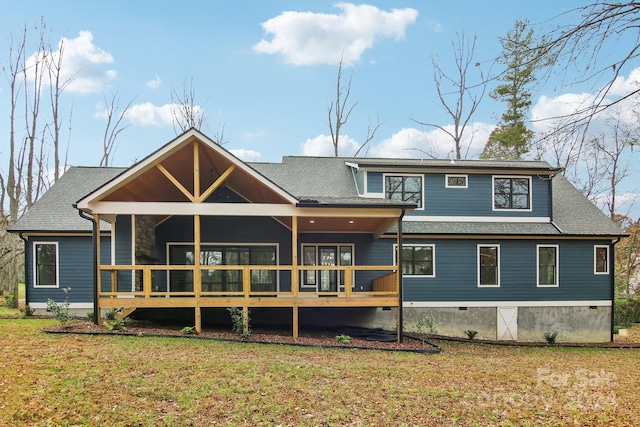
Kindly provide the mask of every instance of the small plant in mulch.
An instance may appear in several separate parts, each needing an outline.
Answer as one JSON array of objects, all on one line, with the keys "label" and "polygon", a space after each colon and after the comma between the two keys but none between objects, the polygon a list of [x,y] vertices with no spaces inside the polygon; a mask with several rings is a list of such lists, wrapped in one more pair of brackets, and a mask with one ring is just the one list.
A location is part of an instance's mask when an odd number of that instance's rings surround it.
[{"label": "small plant in mulch", "polygon": [[230,307],[226,309],[230,312],[232,323],[232,328],[233,332],[237,333],[242,339],[246,339],[251,335],[250,322],[249,310],[246,311],[246,316],[243,309],[238,307]]},{"label": "small plant in mulch", "polygon": [[127,329],[127,325],[132,321],[128,318],[121,319],[117,318],[115,319],[110,321],[106,321],[104,324],[107,329],[111,331],[126,331]]},{"label": "small plant in mulch", "polygon": [[[68,298],[69,297],[65,297],[65,301],[61,303],[58,303],[52,299],[49,298],[47,301],[47,311],[53,313],[54,316],[58,321],[62,327],[66,327],[74,318],[70,313],[69,308],[70,304]],[[66,295],[72,290],[68,287],[63,289]]]},{"label": "small plant in mulch", "polygon": [[25,308],[20,308],[19,310],[23,318],[24,317],[28,317],[33,316],[34,312],[34,311],[28,304],[23,307]]},{"label": "small plant in mulch", "polygon": [[475,338],[478,333],[478,331],[468,329],[470,330],[465,330],[464,333],[469,340],[471,340],[475,339]]},{"label": "small plant in mulch", "polygon": [[335,338],[337,343],[340,344],[347,344],[351,341],[351,337],[350,336],[345,334],[340,334],[342,335],[337,335]]},{"label": "small plant in mulch", "polygon": [[553,331],[555,332],[545,332],[543,335],[543,337],[548,345],[552,345],[556,343],[556,339],[559,333],[558,331]]},{"label": "small plant in mulch", "polygon": [[190,335],[197,334],[197,331],[195,326],[186,326],[181,329],[181,332],[186,335]]},{"label": "small plant in mulch", "polygon": [[424,334],[435,334],[439,331],[435,326],[435,319],[431,316],[422,316],[415,325],[419,333]]}]

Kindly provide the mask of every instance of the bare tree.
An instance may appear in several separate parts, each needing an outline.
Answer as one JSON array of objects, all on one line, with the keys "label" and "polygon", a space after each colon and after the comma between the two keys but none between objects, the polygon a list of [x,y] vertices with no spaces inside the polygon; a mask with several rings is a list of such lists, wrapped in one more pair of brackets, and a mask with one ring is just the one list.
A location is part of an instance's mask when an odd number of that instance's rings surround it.
[{"label": "bare tree", "polygon": [[[358,103],[355,102],[349,106],[349,97],[351,92],[352,72],[345,87],[342,82],[342,75],[343,57],[341,56],[337,73],[336,90],[336,99],[330,103],[328,107],[328,120],[334,151],[334,156],[339,156],[339,143],[342,126],[346,125],[352,112]],[[370,121],[367,130],[367,135],[364,141],[359,147],[354,155],[357,156],[365,146],[366,146],[375,138],[375,134],[382,124],[377,115],[377,122],[373,126]]]},{"label": "bare tree", "polygon": [[603,133],[590,139],[589,144],[593,152],[593,157],[601,160],[598,166],[598,176],[604,178],[605,196],[604,203],[611,219],[617,212],[617,196],[619,187],[622,181],[629,177],[631,173],[630,165],[632,160],[631,155],[636,145],[640,142],[640,138],[637,126],[633,128],[621,119],[621,112],[617,111],[615,116],[611,117],[608,121],[608,127],[610,131],[607,136]]},{"label": "bare tree", "polygon": [[[434,70],[433,77],[440,104],[453,121],[454,127],[452,132],[443,125],[412,119],[419,124],[437,128],[451,137],[454,143],[455,159],[467,158],[470,143],[466,148],[462,146],[465,133],[486,92],[487,83],[480,68],[480,64],[476,59],[476,47],[477,35],[467,38],[463,32],[457,35],[457,40],[452,42],[455,66],[455,73],[448,74],[440,64],[438,57],[434,55],[432,61]],[[472,84],[468,81],[470,72],[474,68],[478,70],[479,76],[478,82]]]},{"label": "bare tree", "polygon": [[105,114],[107,121],[103,136],[103,151],[100,163],[100,167],[108,167],[111,161],[117,147],[117,138],[120,133],[132,125],[123,125],[122,122],[125,117],[128,110],[135,99],[134,97],[128,102],[124,109],[119,110],[119,106],[120,98],[118,92],[112,92],[109,101],[103,92],[103,97],[105,104]]},{"label": "bare tree", "polygon": [[171,93],[171,107],[173,118],[173,124],[176,134],[187,131],[192,128],[200,130],[205,119],[205,113],[203,107],[197,104],[196,99],[196,89],[192,77],[189,81],[184,80],[182,94],[179,94],[173,87]]},{"label": "bare tree", "polygon": [[[578,122],[583,123],[585,133],[593,117],[615,105],[634,97],[640,93],[640,85],[630,86],[628,92],[611,97],[614,86],[625,66],[636,67],[640,58],[640,40],[637,35],[640,24],[640,1],[613,2],[604,0],[597,0],[591,4],[579,7],[560,15],[564,19],[571,14],[579,15],[577,23],[570,25],[561,25],[545,34],[539,48],[547,63],[556,65],[566,76],[579,76],[566,81],[569,85],[578,82],[592,82],[599,85],[604,81],[604,85],[597,88],[592,101],[565,116],[550,118],[554,120],[564,119],[566,127]],[[611,56],[613,44],[622,49],[620,54]],[[583,69],[576,71],[573,67],[577,65]]]}]

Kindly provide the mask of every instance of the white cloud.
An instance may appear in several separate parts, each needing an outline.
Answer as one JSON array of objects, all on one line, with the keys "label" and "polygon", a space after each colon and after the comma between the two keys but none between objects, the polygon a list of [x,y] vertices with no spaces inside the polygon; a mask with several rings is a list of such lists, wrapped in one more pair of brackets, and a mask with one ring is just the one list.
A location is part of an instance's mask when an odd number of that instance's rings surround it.
[{"label": "white cloud", "polygon": [[418,10],[408,8],[400,9],[393,9],[389,12],[383,11],[372,5],[356,5],[349,3],[339,3],[334,6],[341,10],[341,14],[333,14],[287,11],[261,24],[267,34],[272,36],[270,40],[264,39],[253,46],[254,52],[283,55],[285,62],[295,65],[337,64],[343,55],[343,65],[348,66],[360,60],[361,56],[367,49],[371,49],[378,38],[403,38],[406,28],[417,20]]},{"label": "white cloud", "polygon": [[237,157],[242,160],[246,162],[257,162],[261,160],[261,153],[253,150],[241,149],[231,149],[230,152]]},{"label": "white cloud", "polygon": [[152,105],[154,104],[148,102],[146,103],[132,105],[128,110],[126,115],[133,124],[141,126],[156,126],[160,127],[165,126],[171,126],[173,122],[173,114],[172,112],[173,104],[167,104],[160,106]]},{"label": "white cloud", "polygon": [[[543,133],[553,130],[559,124],[565,122],[569,119],[573,121],[579,118],[586,119],[589,115],[592,107],[598,100],[596,93],[567,93],[553,97],[541,96],[531,110],[533,127],[536,132]],[[607,118],[615,114],[619,116],[625,122],[632,123],[637,119],[633,107],[639,100],[637,96],[620,101],[616,107],[607,109],[591,118],[590,126],[597,131]],[[609,103],[638,89],[640,85],[640,68],[633,69],[627,78],[620,76],[615,80],[603,102]]]},{"label": "white cloud", "polygon": [[[105,69],[105,65],[114,63],[113,56],[108,52],[96,46],[93,42],[93,34],[88,31],[80,31],[78,37],[71,39],[63,37],[58,44],[58,51],[46,53],[55,63],[59,62],[59,53],[62,49],[62,66],[60,72],[60,83],[70,81],[65,90],[78,93],[92,93],[102,91],[110,81],[117,77],[117,72],[112,69]],[[27,66],[33,66],[38,59],[42,59],[43,52],[38,52],[31,55],[27,61]],[[33,81],[33,76],[29,77]]]},{"label": "white cloud", "polygon": [[158,75],[156,74],[154,79],[151,80],[146,83],[146,86],[150,89],[155,90],[160,86],[162,82]]},{"label": "white cloud", "polygon": [[[303,143],[301,145],[302,155],[309,156],[334,156],[334,147],[332,141],[332,137],[328,135],[318,135],[316,138],[308,139]],[[359,143],[345,135],[342,135],[339,140],[339,156],[353,156],[359,147]]]},{"label": "white cloud", "polygon": [[[454,143],[451,137],[439,129],[433,129],[426,131],[413,128],[403,128],[389,138],[369,148],[368,156],[373,157],[400,158],[450,158],[454,149]],[[462,143],[462,158],[476,158],[482,151],[494,126],[493,124],[475,123],[466,131]],[[453,132],[453,125],[444,126],[448,131]]]}]

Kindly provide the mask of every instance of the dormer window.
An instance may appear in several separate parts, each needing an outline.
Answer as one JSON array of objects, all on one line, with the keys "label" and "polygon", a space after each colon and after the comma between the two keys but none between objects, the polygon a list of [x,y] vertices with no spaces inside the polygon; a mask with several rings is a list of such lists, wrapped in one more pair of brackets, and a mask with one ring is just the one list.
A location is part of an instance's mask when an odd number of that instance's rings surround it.
[{"label": "dormer window", "polygon": [[493,206],[493,210],[531,210],[531,178],[518,176],[514,177],[508,176],[493,176],[493,189],[494,193]]},{"label": "dormer window", "polygon": [[385,198],[395,200],[399,200],[416,203],[418,208],[422,208],[422,199],[423,177],[420,175],[385,175]]}]

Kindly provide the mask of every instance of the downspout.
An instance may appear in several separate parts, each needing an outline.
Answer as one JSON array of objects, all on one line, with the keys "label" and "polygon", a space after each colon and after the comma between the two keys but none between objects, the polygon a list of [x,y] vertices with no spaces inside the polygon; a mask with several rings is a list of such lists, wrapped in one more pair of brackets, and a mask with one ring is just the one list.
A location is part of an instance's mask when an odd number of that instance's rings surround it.
[{"label": "downspout", "polygon": [[[22,231],[18,235],[20,239],[24,241],[24,252],[25,256],[24,269],[25,295],[25,313],[28,313],[27,306],[28,308],[29,296],[29,286],[28,275],[29,271],[28,264],[28,256],[27,258],[28,250],[28,240],[24,237]],[[20,296],[16,295],[16,301],[18,301],[19,306],[19,297]]]},{"label": "downspout", "polygon": [[402,257],[403,239],[403,234],[402,221],[405,214],[405,209],[403,208],[398,220],[398,227],[397,225],[398,235],[397,242],[398,248],[397,252],[398,280],[398,297],[399,301],[398,310],[398,342],[401,343],[403,342],[403,280],[402,267],[403,261]]},{"label": "downspout", "polygon": [[92,222],[92,272],[93,294],[93,321],[97,326],[99,321],[98,300],[97,277],[97,268],[98,264],[97,255],[97,224],[94,218],[88,215],[81,210],[77,208],[77,204],[73,203],[73,207],[77,209],[81,218],[86,219]]},{"label": "downspout", "polygon": [[611,272],[610,276],[611,284],[611,291],[610,295],[611,299],[611,320],[610,341],[613,342],[614,340],[614,324],[615,320],[614,316],[615,308],[615,245],[622,239],[619,237],[614,241],[610,244],[609,271]]}]

